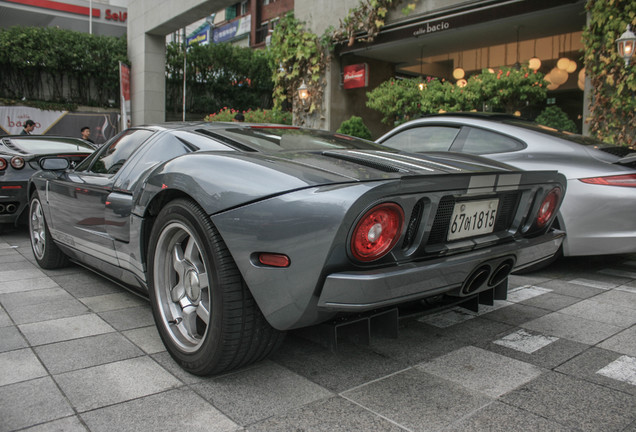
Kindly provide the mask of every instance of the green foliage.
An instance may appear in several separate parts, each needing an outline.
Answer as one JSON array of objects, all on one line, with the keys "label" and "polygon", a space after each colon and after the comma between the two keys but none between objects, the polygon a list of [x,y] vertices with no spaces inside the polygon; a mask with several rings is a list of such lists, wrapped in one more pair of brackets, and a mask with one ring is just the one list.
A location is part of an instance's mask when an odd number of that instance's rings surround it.
[{"label": "green foliage", "polygon": [[590,79],[593,93],[591,100],[589,120],[592,134],[609,143],[629,146],[636,144],[636,61],[633,57],[630,66],[625,66],[624,60],[618,56],[615,40],[626,30],[627,24],[631,24],[633,32],[636,28],[636,3],[632,0],[588,0],[586,7],[590,19],[583,33],[583,38],[586,48],[584,57],[586,74]]},{"label": "green foliage", "polygon": [[261,109],[240,111],[232,108],[225,107],[218,112],[207,115],[203,120],[207,122],[232,122],[237,113],[242,112],[245,118],[245,122],[252,123],[266,123],[292,125],[292,117],[291,113],[286,111]]},{"label": "green foliage", "polygon": [[43,110],[60,111],[77,111],[77,104],[69,103],[62,103],[41,101],[33,100],[35,101],[27,100],[20,100],[0,98],[0,106],[5,106],[18,105],[31,107]]},{"label": "green foliage", "polygon": [[361,117],[356,116],[352,116],[350,119],[343,121],[340,127],[337,131],[339,133],[345,134],[364,139],[371,140],[372,136],[370,131],[364,123]]},{"label": "green foliage", "polygon": [[127,62],[127,46],[125,37],[119,38],[104,36],[98,36],[50,27],[13,27],[0,30],[0,96],[13,99],[22,99],[99,106],[108,106],[109,100],[119,101],[119,61]]},{"label": "green foliage", "polygon": [[576,125],[567,115],[562,109],[555,105],[553,105],[545,108],[535,120],[536,123],[554,128],[560,130],[578,133]]},{"label": "green foliage", "polygon": [[451,82],[430,77],[422,82],[417,78],[399,80],[391,78],[367,94],[367,106],[384,114],[383,123],[390,125],[398,124],[424,114],[443,112],[470,111],[482,110],[485,103],[493,109],[512,113],[525,107],[543,103],[547,95],[546,84],[541,73],[536,73],[524,67],[518,70],[504,67],[492,73],[484,69],[481,74],[470,76],[465,87],[459,87]]},{"label": "green foliage", "polygon": [[[296,19],[292,13],[288,13],[285,17],[281,18],[272,35],[271,42],[268,52],[274,87],[273,97],[274,108],[281,109],[291,103],[297,116],[306,109],[310,114],[321,108],[324,89],[324,81],[326,62],[326,53],[318,36],[304,29],[303,23]],[[305,107],[298,99],[297,90],[304,81],[310,95],[309,107]]]},{"label": "green foliage", "polygon": [[[188,47],[186,65],[186,110],[190,112],[203,113],[215,112],[224,107],[230,106],[238,110],[244,110],[270,106],[272,89],[271,73],[266,55],[263,51],[240,47],[225,43],[195,46]],[[166,109],[175,112],[181,112],[183,104],[183,76],[184,58],[183,45],[172,43],[166,47]]]}]

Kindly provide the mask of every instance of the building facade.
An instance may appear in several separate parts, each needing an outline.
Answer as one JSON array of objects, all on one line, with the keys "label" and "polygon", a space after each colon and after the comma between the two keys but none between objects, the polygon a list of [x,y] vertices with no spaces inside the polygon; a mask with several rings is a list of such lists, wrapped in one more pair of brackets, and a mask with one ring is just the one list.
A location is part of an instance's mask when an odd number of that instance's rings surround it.
[{"label": "building facade", "polygon": [[[391,125],[382,125],[380,113],[366,108],[366,93],[391,77],[404,77],[424,75],[453,80],[453,71],[461,67],[467,76],[484,68],[525,63],[534,57],[541,60],[540,72],[550,73],[560,58],[568,58],[574,68],[560,86],[550,89],[549,102],[558,105],[583,129],[586,95],[581,77],[581,33],[586,23],[585,0],[418,0],[414,10],[405,16],[400,10],[406,2],[390,13],[384,26],[373,42],[355,42],[350,46],[339,46],[331,56],[327,71],[323,114],[315,118],[313,126],[333,130],[352,115],[362,116],[375,136],[389,129]],[[330,27],[337,27],[351,9],[359,6],[359,0],[251,0],[244,2],[217,0],[195,0],[163,1],[163,13],[159,14],[149,2],[132,0],[129,6],[131,18],[141,25],[129,24],[129,55],[133,64],[133,111],[139,114],[134,122],[163,121],[164,115],[162,108],[163,90],[155,69],[143,66],[165,61],[165,55],[156,35],[165,35],[206,16],[225,10],[225,21],[214,22],[215,28],[220,28],[244,17],[243,13],[249,11],[250,19],[248,47],[266,47],[269,34],[282,12],[293,8],[296,17],[317,35],[322,35]],[[344,88],[345,69],[360,64],[366,72],[364,87]],[[238,16],[227,20],[227,8],[234,8]],[[243,32],[230,42],[239,42]]]},{"label": "building facade", "polygon": [[122,36],[126,35],[128,20],[127,4],[129,0],[107,0],[93,1],[83,0],[45,1],[23,0],[0,0],[0,28],[15,26],[56,27],[64,29],[104,36]]},{"label": "building facade", "polygon": [[[531,58],[540,60],[539,71],[549,75],[562,57],[571,61],[563,83],[549,87],[548,102],[561,107],[582,131],[584,124],[586,97],[582,68],[582,31],[586,22],[585,1],[575,0],[451,1],[419,0],[412,12],[405,16],[399,9],[390,12],[386,25],[372,42],[361,42],[357,40],[351,46],[339,45],[331,59],[327,83],[325,117],[316,126],[334,130],[352,115],[362,116],[375,137],[392,127],[382,124],[380,114],[376,111],[366,108],[366,93],[392,77],[408,77],[429,76],[456,82],[453,71],[462,69],[465,78],[484,69],[528,63]],[[358,5],[358,0],[344,0],[329,2],[331,6],[307,0],[296,0],[295,15],[315,33],[320,35],[330,26],[339,24],[334,17],[344,17],[350,9]],[[363,65],[357,69],[364,71],[366,85],[348,89],[345,84],[348,68]],[[537,112],[521,112],[525,116],[534,117]]]}]

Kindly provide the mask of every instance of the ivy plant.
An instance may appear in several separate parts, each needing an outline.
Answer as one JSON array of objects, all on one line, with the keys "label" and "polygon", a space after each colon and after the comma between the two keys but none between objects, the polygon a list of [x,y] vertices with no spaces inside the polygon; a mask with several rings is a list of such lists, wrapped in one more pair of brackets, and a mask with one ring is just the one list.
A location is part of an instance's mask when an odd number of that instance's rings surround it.
[{"label": "ivy plant", "polygon": [[636,30],[636,3],[632,0],[588,0],[586,7],[590,19],[583,33],[583,39],[586,47],[584,56],[586,75],[590,78],[592,89],[592,97],[590,103],[590,114],[588,118],[591,133],[600,139],[613,144],[630,146],[636,145],[636,59],[632,58],[631,65],[626,66],[624,60],[617,53],[616,41],[626,29],[627,25],[631,23],[632,31]]}]

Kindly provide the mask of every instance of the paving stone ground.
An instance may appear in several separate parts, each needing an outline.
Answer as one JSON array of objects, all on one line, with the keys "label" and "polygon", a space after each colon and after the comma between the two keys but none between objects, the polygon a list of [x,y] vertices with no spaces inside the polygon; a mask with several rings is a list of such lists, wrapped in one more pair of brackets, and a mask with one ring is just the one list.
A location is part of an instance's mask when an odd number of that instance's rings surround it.
[{"label": "paving stone ground", "polygon": [[40,270],[34,262],[25,228],[0,234],[0,432],[21,430],[36,431],[297,431],[606,431],[636,432],[636,255],[568,258],[536,273],[510,276],[508,299],[480,309],[478,313],[458,308],[402,322],[398,339],[373,338],[369,347],[343,342],[336,354],[297,332],[290,333],[281,349],[270,359],[232,373],[208,378],[195,377],[181,370],[167,354],[159,338],[147,301],[76,265],[57,271]]}]

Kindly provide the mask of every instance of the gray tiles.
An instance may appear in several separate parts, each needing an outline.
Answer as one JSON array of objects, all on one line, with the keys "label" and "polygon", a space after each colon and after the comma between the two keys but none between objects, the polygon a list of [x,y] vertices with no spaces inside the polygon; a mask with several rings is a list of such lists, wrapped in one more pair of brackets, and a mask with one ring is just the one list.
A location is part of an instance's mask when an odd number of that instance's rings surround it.
[{"label": "gray tiles", "polygon": [[193,386],[194,390],[236,422],[243,425],[249,424],[290,410],[321,399],[332,397],[332,393],[316,384],[284,368],[269,361],[265,361],[253,367],[220,377],[211,379]]},{"label": "gray tiles", "polygon": [[580,258],[563,260],[537,273],[511,277],[509,298],[474,312],[456,308],[416,320],[401,321],[399,339],[373,338],[370,347],[343,342],[335,354],[316,342],[316,331],[291,332],[282,348],[271,358],[241,370],[214,377],[198,377],[181,370],[168,353],[157,334],[149,303],[78,266],[42,271],[34,268],[27,233],[14,232],[0,238],[0,262],[14,266],[0,268],[0,273],[12,279],[0,281],[0,431],[123,431],[146,432],[183,430],[232,431],[571,431],[575,430],[636,432],[636,281],[625,277],[636,271],[636,255],[628,255],[618,259]]},{"label": "gray tiles", "polygon": [[408,430],[415,431],[432,431],[439,430],[451,424],[455,421],[491,403],[492,399],[484,394],[466,388],[458,384],[426,373],[416,368],[407,370],[343,393],[342,396],[383,417]]},{"label": "gray tiles", "polygon": [[146,357],[135,358],[65,373],[55,376],[55,380],[77,410],[81,412],[90,410],[160,392],[182,385],[175,377],[168,373],[153,361]]},{"label": "gray tiles", "polygon": [[207,402],[190,390],[184,389],[175,389],[88,412],[80,415],[92,432],[98,432],[102,431],[135,432],[142,430],[171,432],[185,429],[189,432],[222,432],[239,430],[238,426],[219,411],[211,406]]},{"label": "gray tiles", "polygon": [[9,431],[73,415],[73,410],[50,376],[1,387],[0,396],[0,432]]},{"label": "gray tiles", "polygon": [[556,372],[549,372],[523,387],[503,397],[502,401],[532,413],[538,415],[574,429],[586,431],[605,431],[612,430],[619,431],[627,426],[636,419],[636,397]]}]

